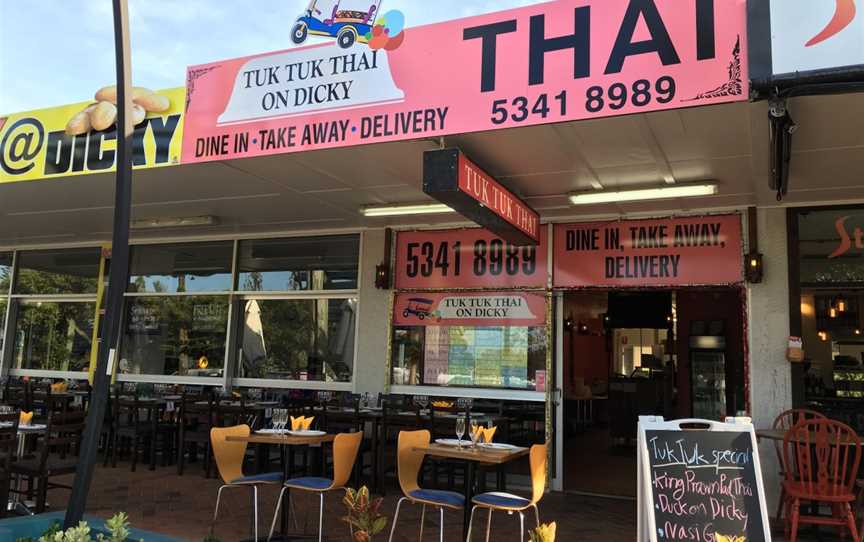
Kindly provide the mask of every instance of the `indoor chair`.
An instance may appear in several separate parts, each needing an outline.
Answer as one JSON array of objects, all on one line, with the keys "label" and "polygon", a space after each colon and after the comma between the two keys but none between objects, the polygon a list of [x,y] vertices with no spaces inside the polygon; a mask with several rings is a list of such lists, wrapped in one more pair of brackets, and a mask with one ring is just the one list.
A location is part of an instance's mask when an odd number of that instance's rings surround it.
[{"label": "indoor chair", "polygon": [[547,444],[532,446],[530,450],[530,465],[532,485],[532,495],[530,499],[507,493],[497,492],[491,492],[479,494],[472,499],[473,506],[468,530],[467,541],[471,540],[474,515],[478,508],[489,509],[485,540],[489,542],[490,536],[492,515],[494,511],[501,511],[510,514],[517,512],[520,518],[520,540],[524,540],[525,531],[524,520],[524,512],[530,508],[533,508],[538,528],[540,524],[539,512],[537,504],[545,492],[547,473],[547,457],[548,449]]},{"label": "indoor chair", "polygon": [[219,428],[215,427],[211,429],[211,446],[217,469],[224,485],[219,488],[213,519],[214,527],[217,520],[222,491],[227,488],[251,488],[253,496],[253,532],[254,540],[258,540],[258,487],[262,485],[275,485],[281,483],[283,476],[281,472],[273,472],[250,476],[245,476],[243,472],[243,464],[248,446],[248,442],[236,442],[228,441],[227,437],[248,437],[251,431],[249,425],[240,425],[231,427]]},{"label": "indoor chair", "polygon": [[319,494],[319,529],[318,538],[319,542],[323,541],[323,528],[324,496],[328,492],[344,488],[351,475],[354,465],[363,437],[363,432],[337,434],[333,442],[333,479],[318,477],[302,477],[286,480],[280,492],[267,541],[272,539],[279,513],[283,497],[286,491],[294,489]]},{"label": "indoor chair", "polygon": [[404,496],[398,501],[396,511],[393,519],[389,541],[392,542],[401,506],[406,500],[414,504],[422,505],[420,533],[418,540],[422,540],[426,507],[431,506],[437,508],[440,514],[440,542],[444,540],[444,509],[461,510],[465,505],[465,497],[461,494],[449,491],[421,489],[418,484],[418,479],[425,455],[423,451],[416,451],[415,448],[428,446],[432,436],[427,429],[417,431],[403,431],[399,433],[397,449],[397,466],[399,483]]}]

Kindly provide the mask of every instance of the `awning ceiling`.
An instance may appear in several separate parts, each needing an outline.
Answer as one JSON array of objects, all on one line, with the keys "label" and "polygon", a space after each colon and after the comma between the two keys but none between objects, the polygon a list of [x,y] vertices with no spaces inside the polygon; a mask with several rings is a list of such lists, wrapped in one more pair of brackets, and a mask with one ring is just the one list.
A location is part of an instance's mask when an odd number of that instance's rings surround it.
[{"label": "awning ceiling", "polygon": [[[715,106],[448,137],[444,144],[462,148],[471,158],[534,206],[544,219],[555,219],[683,212],[754,205],[776,206],[775,194],[768,188],[769,160],[767,106],[766,102]],[[134,219],[211,215],[217,217],[217,225],[191,228],[162,228],[134,233],[138,239],[342,229],[391,225],[423,225],[461,222],[458,215],[444,214],[419,217],[365,218],[358,211],[366,205],[428,201],[421,189],[421,157],[424,150],[437,148],[438,140],[422,140],[139,171],[134,174]],[[864,199],[864,98],[852,95],[795,98],[789,108],[800,129],[794,135],[790,192],[783,204],[833,203]],[[113,174],[103,174],[0,185],[0,246],[32,246],[44,244],[102,241],[110,240],[113,194]],[[719,183],[719,194],[713,197],[606,205],[574,208],[567,201],[568,192],[626,188],[709,180]]]}]

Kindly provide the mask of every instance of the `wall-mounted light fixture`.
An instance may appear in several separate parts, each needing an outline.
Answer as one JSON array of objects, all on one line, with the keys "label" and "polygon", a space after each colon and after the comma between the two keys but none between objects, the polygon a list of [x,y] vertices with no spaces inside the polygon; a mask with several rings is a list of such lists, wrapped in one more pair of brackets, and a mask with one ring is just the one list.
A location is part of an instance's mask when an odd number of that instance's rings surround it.
[{"label": "wall-mounted light fixture", "polygon": [[746,260],[745,275],[747,282],[754,284],[761,283],[764,275],[763,256],[758,249],[757,213],[756,207],[748,207],[748,239],[749,253]]},{"label": "wall-mounted light fixture", "polygon": [[384,243],[384,260],[376,266],[375,273],[375,287],[378,289],[390,289],[391,285],[391,268],[392,242],[393,234],[391,228],[385,228],[384,232],[385,236]]},{"label": "wall-mounted light fixture", "polygon": [[847,308],[847,302],[841,294],[836,297],[835,302],[835,306],[838,312],[842,313],[846,312]]}]

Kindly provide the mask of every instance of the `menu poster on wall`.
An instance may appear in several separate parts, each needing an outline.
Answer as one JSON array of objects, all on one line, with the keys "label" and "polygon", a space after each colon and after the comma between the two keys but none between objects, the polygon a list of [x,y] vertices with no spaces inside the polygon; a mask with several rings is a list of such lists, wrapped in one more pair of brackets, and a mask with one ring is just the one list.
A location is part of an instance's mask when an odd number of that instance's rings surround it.
[{"label": "menu poster on wall", "polygon": [[424,368],[423,383],[430,385],[441,385],[446,384],[446,379],[448,374],[450,343],[449,328],[445,326],[428,326],[425,331],[424,364]]},{"label": "menu poster on wall", "polygon": [[482,228],[399,232],[396,241],[396,255],[395,288],[400,289],[486,288],[542,288],[546,286],[547,276],[547,229],[544,225],[540,229],[539,246],[516,246]]},{"label": "menu poster on wall", "polygon": [[560,224],[555,226],[553,285],[557,287],[613,287],[676,286],[708,284],[728,284],[741,282],[743,269],[741,220],[739,215],[720,215],[716,216],[590,223]]},{"label": "menu poster on wall", "polygon": [[[379,2],[368,2],[360,9],[311,10],[275,23],[286,29],[273,48],[290,47],[289,37],[298,47],[188,67],[187,125],[183,137],[183,163],[222,160],[347,146],[417,139],[748,100],[746,2],[742,0],[560,0],[422,26],[392,6],[378,14]],[[312,33],[320,43],[309,45]]]}]

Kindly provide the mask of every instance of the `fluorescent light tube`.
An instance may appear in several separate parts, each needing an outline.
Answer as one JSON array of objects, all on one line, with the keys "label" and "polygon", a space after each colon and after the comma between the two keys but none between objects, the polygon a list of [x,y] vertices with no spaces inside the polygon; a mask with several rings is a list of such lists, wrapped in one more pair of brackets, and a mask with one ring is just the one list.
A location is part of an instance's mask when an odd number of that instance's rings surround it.
[{"label": "fluorescent light tube", "polygon": [[449,213],[456,212],[445,204],[431,204],[390,205],[386,206],[366,207],[361,210],[362,214],[367,217],[375,217],[398,216],[410,215],[431,214]]},{"label": "fluorescent light tube", "polygon": [[216,219],[214,216],[204,215],[206,216],[182,217],[160,218],[133,220],[130,225],[130,229],[135,230],[181,227],[198,226],[207,226],[216,224]]},{"label": "fluorescent light tube", "polygon": [[608,192],[588,192],[571,194],[569,198],[572,205],[577,205],[607,203],[675,198],[713,195],[717,194],[717,184],[701,184],[699,185],[679,185],[664,187]]}]

